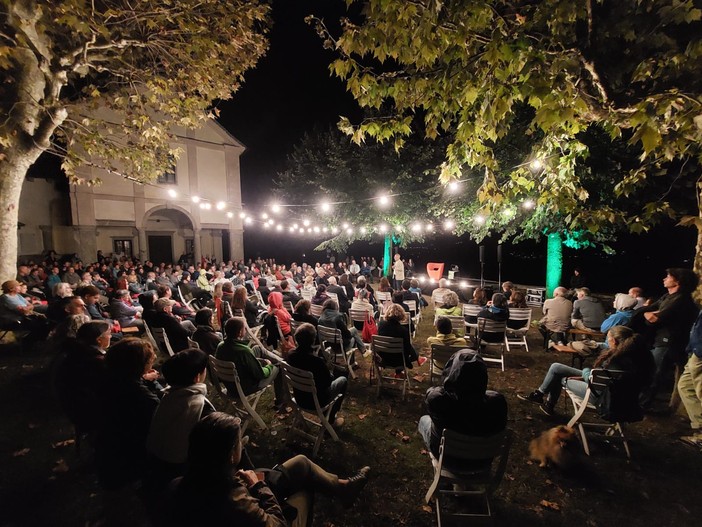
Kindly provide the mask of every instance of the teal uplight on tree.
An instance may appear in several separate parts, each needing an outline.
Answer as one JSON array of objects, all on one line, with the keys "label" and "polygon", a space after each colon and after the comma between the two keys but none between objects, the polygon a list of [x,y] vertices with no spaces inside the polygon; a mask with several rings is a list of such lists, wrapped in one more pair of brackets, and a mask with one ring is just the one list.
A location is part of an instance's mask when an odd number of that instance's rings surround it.
[{"label": "teal uplight on tree", "polygon": [[555,232],[548,234],[547,240],[547,260],[546,281],[547,297],[552,297],[554,289],[560,286],[562,274],[563,255],[562,248],[562,239],[560,233]]},{"label": "teal uplight on tree", "polygon": [[390,271],[392,264],[392,252],[393,238],[390,233],[386,233],[384,237],[383,265],[382,271],[384,276],[390,276]]}]

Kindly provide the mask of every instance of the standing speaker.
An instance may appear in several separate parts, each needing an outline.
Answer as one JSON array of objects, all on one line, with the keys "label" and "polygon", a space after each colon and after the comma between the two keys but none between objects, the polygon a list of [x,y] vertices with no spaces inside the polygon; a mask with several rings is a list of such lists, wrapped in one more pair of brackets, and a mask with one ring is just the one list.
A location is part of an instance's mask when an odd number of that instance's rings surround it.
[{"label": "standing speaker", "polygon": [[498,263],[502,263],[502,246],[503,245],[499,244],[497,246],[497,261]]},{"label": "standing speaker", "polygon": [[485,248],[484,245],[480,245],[482,246],[479,246],[479,259],[480,263],[484,263]]}]

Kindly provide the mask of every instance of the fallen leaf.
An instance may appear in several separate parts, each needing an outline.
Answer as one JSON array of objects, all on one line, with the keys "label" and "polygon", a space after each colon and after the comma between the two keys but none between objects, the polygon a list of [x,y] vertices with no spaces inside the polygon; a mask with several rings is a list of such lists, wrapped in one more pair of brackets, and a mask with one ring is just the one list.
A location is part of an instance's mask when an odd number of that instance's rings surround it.
[{"label": "fallen leaf", "polygon": [[22,367],[24,369],[33,369],[34,367],[33,365],[29,365],[23,364]]},{"label": "fallen leaf", "polygon": [[66,440],[57,442],[52,444],[52,448],[66,447],[67,446],[72,445],[76,442],[75,441],[74,439],[68,439]]},{"label": "fallen leaf", "polygon": [[418,374],[414,376],[413,375],[412,379],[419,383],[423,382],[425,377],[425,375],[423,374]]},{"label": "fallen leaf", "polygon": [[506,479],[510,481],[514,481],[515,479],[515,477],[510,474],[506,474],[504,475],[505,479]]},{"label": "fallen leaf", "polygon": [[546,479],[545,483],[551,485],[554,483],[549,479]]},{"label": "fallen leaf", "polygon": [[23,449],[16,451],[12,454],[14,458],[15,457],[21,457],[26,455],[30,452],[30,448],[23,448]]},{"label": "fallen leaf", "polygon": [[358,417],[359,420],[364,420],[367,416],[367,414],[359,414]]},{"label": "fallen leaf", "polygon": [[356,406],[357,404],[357,402],[353,400],[351,400],[350,403],[351,406]]},{"label": "fallen leaf", "polygon": [[554,502],[552,502],[545,500],[541,500],[539,504],[546,509],[550,510],[559,511],[560,509],[560,505]]},{"label": "fallen leaf", "polygon": [[391,456],[395,459],[397,458],[398,449],[393,449],[391,452]]},{"label": "fallen leaf", "polygon": [[433,513],[432,507],[428,505],[424,505],[421,507],[422,511],[429,513]]},{"label": "fallen leaf", "polygon": [[429,453],[430,452],[425,449],[421,449],[420,452],[421,455],[428,455]]},{"label": "fallen leaf", "polygon": [[528,465],[532,465],[534,464],[533,461],[529,460],[527,462]]},{"label": "fallen leaf", "polygon": [[403,435],[401,438],[402,441],[406,443],[410,441],[411,437],[407,435]]},{"label": "fallen leaf", "polygon": [[525,419],[530,421],[534,419],[533,418],[531,415],[527,415],[525,418]]},{"label": "fallen leaf", "polygon": [[69,471],[69,467],[63,459],[59,459],[56,463],[52,470],[52,472],[59,473],[64,473]]}]

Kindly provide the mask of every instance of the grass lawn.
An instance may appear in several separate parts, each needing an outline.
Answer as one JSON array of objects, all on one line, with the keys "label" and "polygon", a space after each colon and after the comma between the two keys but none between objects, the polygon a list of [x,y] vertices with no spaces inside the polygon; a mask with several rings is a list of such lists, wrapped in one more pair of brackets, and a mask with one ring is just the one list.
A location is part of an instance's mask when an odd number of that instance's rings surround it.
[{"label": "grass lawn", "polygon": [[[528,459],[528,442],[545,429],[567,421],[572,411],[561,402],[558,406],[559,417],[551,420],[539,412],[538,407],[518,401],[515,394],[528,392],[538,386],[549,364],[555,360],[569,363],[568,359],[542,352],[540,335],[535,329],[530,332],[530,352],[514,351],[506,356],[506,372],[490,367],[490,388],[505,394],[509,405],[509,427],[514,430],[515,438],[504,479],[493,500],[497,525],[511,526],[538,525],[563,525],[610,526],[618,523],[685,526],[701,525],[702,509],[698,485],[702,454],[677,440],[690,429],[683,409],[675,416],[650,416],[626,429],[634,459],[628,462],[621,447],[595,442],[591,456],[571,475],[552,469],[541,469]],[[48,379],[49,354],[42,352],[23,352],[13,345],[0,346],[0,413],[2,417],[0,495],[2,526],[95,526],[104,524],[104,501],[91,464],[87,446],[79,458],[72,443],[72,427],[62,415],[51,394]],[[413,387],[404,402],[398,393],[383,392],[378,400],[368,381],[369,360],[362,360],[358,379],[350,382],[349,393],[341,414],[347,419],[338,444],[326,439],[317,462],[327,469],[345,475],[366,464],[372,467],[371,479],[361,500],[349,512],[321,495],[315,502],[315,526],[423,526],[435,524],[435,514],[423,499],[432,478],[431,465],[415,427],[423,411],[423,396],[429,384],[428,364],[414,371]],[[275,417],[270,397],[259,404],[274,433],[263,433],[250,427],[250,454],[255,463],[266,468],[297,453],[309,453],[311,447],[293,438],[286,442],[286,425],[291,416]],[[419,349],[432,332],[433,313],[428,308],[414,344]],[[131,526],[147,525],[135,502],[126,498],[124,505]],[[227,404],[216,396],[211,397],[217,408],[226,412]]]}]

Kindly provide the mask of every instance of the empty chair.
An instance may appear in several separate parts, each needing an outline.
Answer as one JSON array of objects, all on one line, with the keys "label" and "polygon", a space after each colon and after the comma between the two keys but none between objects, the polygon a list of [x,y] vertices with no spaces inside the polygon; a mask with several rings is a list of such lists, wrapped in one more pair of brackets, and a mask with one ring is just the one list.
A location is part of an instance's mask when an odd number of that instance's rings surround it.
[{"label": "empty chair", "polygon": [[[495,321],[490,319],[478,318],[478,327],[477,342],[481,350],[481,354],[486,362],[500,363],[502,371],[504,371],[504,355],[506,335],[506,321]],[[498,348],[499,358],[484,356],[483,352],[487,351],[491,348]]]},{"label": "empty chair", "polygon": [[[436,509],[438,525],[443,525],[442,519],[460,520],[461,524],[468,524],[470,520],[486,519],[492,518],[491,498],[503,478],[513,434],[509,429],[488,437],[467,436],[446,428],[442,435],[438,459],[431,457],[434,468],[434,479],[425,497],[428,504],[433,498],[436,502]],[[476,497],[481,504],[480,509],[461,512],[456,510],[459,503],[452,503],[451,512],[445,510],[444,498]]]},{"label": "empty chair", "polygon": [[483,307],[479,305],[469,304],[463,304],[463,308],[464,324],[469,334],[476,335],[478,326],[477,316],[483,308]]},{"label": "empty chair", "polygon": [[527,352],[529,351],[526,336],[530,327],[531,321],[531,308],[509,308],[509,318],[507,322],[505,344],[509,352],[511,346],[523,346]]},{"label": "empty chair", "polygon": [[[294,415],[289,432],[314,442],[312,457],[316,457],[324,438],[325,432],[329,434],[334,441],[339,441],[339,437],[329,421],[330,416],[333,406],[342,394],[336,396],[324,406],[320,405],[312,372],[293,367],[282,361],[280,365],[283,370],[288,385],[292,390],[292,400]],[[299,405],[295,397],[296,391],[310,394],[314,403],[314,408],[306,408]],[[316,433],[310,433],[310,427],[318,429]],[[316,416],[316,420],[307,417],[306,415]]]},{"label": "empty chair", "polygon": [[[243,392],[235,364],[232,362],[220,360],[212,356],[208,357],[211,381],[220,395],[226,400],[231,401],[236,416],[240,417],[242,422],[241,425],[242,434],[246,429],[252,419],[262,430],[268,430],[267,426],[256,410],[259,401],[261,397],[270,386],[269,385],[262,389],[248,395]],[[229,393],[223,382],[233,383],[236,388],[236,393]]]}]

